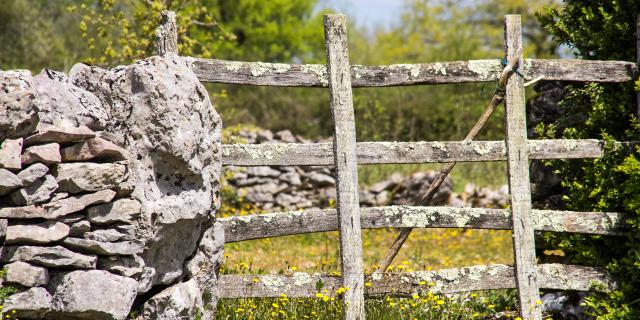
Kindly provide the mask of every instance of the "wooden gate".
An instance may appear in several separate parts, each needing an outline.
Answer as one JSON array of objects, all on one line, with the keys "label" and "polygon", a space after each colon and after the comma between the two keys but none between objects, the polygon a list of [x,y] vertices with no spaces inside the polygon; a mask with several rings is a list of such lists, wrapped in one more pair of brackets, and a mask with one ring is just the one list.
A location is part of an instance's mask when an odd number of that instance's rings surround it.
[{"label": "wooden gate", "polygon": [[[524,81],[531,79],[591,82],[621,82],[634,80],[637,70],[632,62],[537,59],[522,59],[522,37],[520,15],[505,15],[505,56],[517,58],[522,76],[511,76],[506,87],[506,141],[378,142],[356,142],[351,87],[376,87],[496,81],[503,69],[499,60],[480,60],[375,66],[349,65],[346,20],[343,15],[326,15],[324,21],[327,56],[327,64],[287,64],[231,61],[185,57],[201,81],[208,82],[264,86],[329,87],[334,129],[334,143],[237,145],[222,145],[223,165],[245,166],[334,165],[336,169],[337,209],[284,212],[218,219],[224,226],[226,242],[232,242],[313,232],[340,231],[342,276],[299,273],[288,275],[222,275],[219,280],[220,298],[275,297],[285,294],[289,297],[314,297],[319,283],[330,293],[348,287],[343,296],[344,319],[365,319],[364,298],[387,295],[409,296],[415,292],[427,290],[446,293],[512,288],[517,288],[520,314],[523,319],[541,319],[539,289],[591,291],[605,291],[616,287],[603,269],[563,264],[537,264],[534,243],[534,231],[543,231],[611,235],[622,234],[625,229],[623,213],[532,210],[529,177],[529,159],[573,159],[602,157],[605,142],[597,140],[527,140],[526,129]],[[507,160],[511,209],[462,208],[421,206],[395,206],[359,208],[357,165],[448,162],[499,161]],[[363,274],[361,228],[451,228],[512,229],[515,266],[501,265],[475,266],[433,271]],[[177,51],[177,39],[174,13],[164,12],[158,40],[159,55]],[[621,147],[629,147],[629,143],[616,143]],[[373,285],[364,286],[365,280]]]}]

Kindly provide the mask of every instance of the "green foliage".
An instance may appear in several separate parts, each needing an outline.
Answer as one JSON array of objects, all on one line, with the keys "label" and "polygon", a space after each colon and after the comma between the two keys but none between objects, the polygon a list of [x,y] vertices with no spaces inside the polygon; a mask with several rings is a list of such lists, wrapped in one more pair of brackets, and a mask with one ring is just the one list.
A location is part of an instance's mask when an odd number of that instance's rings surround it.
[{"label": "green foliage", "polygon": [[73,31],[78,22],[75,18],[65,14],[64,7],[72,3],[77,3],[82,1],[64,0],[53,1],[43,0],[34,0],[30,1],[18,0],[3,0],[0,9],[0,42],[4,45],[0,46],[0,69],[4,70],[20,68],[38,71],[43,67],[62,69],[68,68],[77,61],[79,57],[85,54]]},{"label": "green foliage", "polygon": [[[567,252],[576,263],[604,266],[617,277],[620,289],[611,293],[591,296],[586,303],[591,314],[601,319],[635,319],[640,318],[640,257],[640,165],[638,159],[638,149],[628,150],[614,146],[613,141],[640,140],[640,127],[635,116],[636,107],[633,83],[620,84],[599,84],[573,85],[568,87],[569,93],[562,101],[563,115],[551,124],[540,126],[537,131],[548,137],[585,138],[599,138],[607,141],[605,157],[596,160],[560,161],[551,163],[564,179],[563,183],[565,204],[569,209],[584,211],[614,211],[625,212],[631,229],[629,235],[622,237],[571,235],[545,235],[545,240]],[[584,1],[568,1],[561,10],[549,9],[539,16],[542,23],[549,30],[556,40],[573,48],[582,59],[594,59],[635,61],[635,16],[640,10],[640,0],[602,2]]]}]

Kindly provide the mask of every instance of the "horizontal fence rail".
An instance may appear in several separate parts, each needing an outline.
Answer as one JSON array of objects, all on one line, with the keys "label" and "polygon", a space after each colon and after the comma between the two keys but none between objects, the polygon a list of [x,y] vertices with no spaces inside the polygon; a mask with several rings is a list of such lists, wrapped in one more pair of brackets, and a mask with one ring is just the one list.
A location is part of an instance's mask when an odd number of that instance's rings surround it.
[{"label": "horizontal fence rail", "polygon": [[[367,66],[355,65],[351,66],[352,87],[374,87],[479,82],[491,82],[496,80],[502,70],[500,59],[489,60],[479,60],[427,63],[423,64],[399,64],[379,66]],[[292,64],[231,61],[185,57],[201,82],[290,87],[328,87],[328,80],[326,64]],[[637,72],[636,63],[621,61],[603,61],[568,59],[524,59],[524,65],[520,70],[527,80],[537,79],[548,80],[591,82],[623,82],[633,80]]]},{"label": "horizontal fence rail", "polygon": [[[359,142],[356,146],[357,160],[358,164],[405,164],[439,162],[465,162],[498,161],[506,160],[506,147],[504,141],[478,141],[464,142],[460,141],[442,142],[422,142]],[[276,144],[224,144],[222,151],[222,165],[251,166],[272,165],[276,166],[299,165],[333,165],[333,143],[280,143]],[[558,139],[554,140],[529,140],[529,159],[564,159],[597,158],[604,156],[605,141],[588,139],[579,140],[567,139]],[[640,142],[617,142],[618,147],[629,149]]]},{"label": "horizontal fence rail", "polygon": [[[415,293],[451,293],[515,288],[515,280],[512,266],[497,264],[485,266],[476,266],[435,271],[424,271],[401,273],[376,273],[365,276],[365,296],[376,297],[387,295],[402,296],[410,296]],[[284,294],[288,297],[315,297],[316,293],[326,291],[325,295],[333,295],[341,285],[340,276],[302,273],[295,273],[291,275],[220,275],[219,282],[219,298],[268,297],[278,297]],[[539,264],[536,270],[541,289],[584,291],[608,291],[616,288],[616,284],[604,270],[598,268],[558,264]]]},{"label": "horizontal fence rail", "polygon": [[[510,211],[505,209],[465,208],[414,206],[389,206],[385,207],[361,207],[361,226],[368,229],[393,227],[398,228],[463,228],[509,230],[512,224]],[[312,209],[302,211],[280,212],[246,216],[237,216],[218,219],[218,223],[222,223],[225,231],[225,239],[226,243],[256,239],[309,233],[333,231],[339,230],[336,209]],[[532,210],[535,230],[543,231],[611,235],[621,235],[628,228],[624,221],[625,217],[624,213],[604,212],[582,212],[551,210]]]}]

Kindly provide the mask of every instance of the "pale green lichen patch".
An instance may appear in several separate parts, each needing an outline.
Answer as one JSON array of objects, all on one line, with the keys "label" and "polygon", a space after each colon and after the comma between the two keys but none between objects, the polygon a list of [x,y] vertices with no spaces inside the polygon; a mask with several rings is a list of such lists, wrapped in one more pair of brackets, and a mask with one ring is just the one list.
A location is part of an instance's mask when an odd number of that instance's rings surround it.
[{"label": "pale green lichen patch", "polygon": [[383,279],[383,275],[381,273],[377,272],[371,275],[372,280],[375,281],[379,281]]},{"label": "pale green lichen patch", "polygon": [[447,148],[443,143],[439,142],[433,142],[432,144],[432,148],[440,150],[443,152],[448,152]]},{"label": "pale green lichen patch", "polygon": [[307,273],[301,272],[297,272],[293,274],[294,285],[297,286],[303,286],[312,283],[312,277]]},{"label": "pale green lichen patch", "polygon": [[439,62],[432,65],[431,68],[435,73],[440,73],[443,75],[447,75],[446,64],[440,63]]},{"label": "pale green lichen patch", "polygon": [[242,62],[232,61],[227,61],[229,62],[225,62],[225,69],[229,71],[236,72],[238,72],[241,68],[243,65],[243,63]]},{"label": "pale green lichen patch", "polygon": [[263,145],[241,144],[235,144],[230,147],[236,148],[240,148],[250,158],[254,160],[262,159],[271,160],[277,157],[282,157],[290,148],[287,147],[286,144],[271,144]]},{"label": "pale green lichen patch", "polygon": [[245,223],[250,223],[252,219],[252,217],[250,216],[238,216],[237,219]]},{"label": "pale green lichen patch", "polygon": [[500,71],[500,65],[499,61],[495,60],[470,60],[468,63],[468,69],[482,77],[480,78],[487,79],[497,77],[497,75]]},{"label": "pale green lichen patch", "polygon": [[276,292],[280,291],[282,287],[284,287],[285,284],[281,277],[277,276],[265,275],[266,276],[261,276],[260,280],[262,284],[270,290]]},{"label": "pale green lichen patch", "polygon": [[306,65],[301,65],[300,68],[303,73],[310,73],[316,75],[319,79],[322,85],[326,86],[327,84],[328,86],[328,78],[327,69],[325,65],[313,64],[304,64]]},{"label": "pale green lichen patch", "polygon": [[488,143],[479,142],[474,144],[473,149],[477,154],[481,155],[485,155],[491,152],[491,145]]},{"label": "pale green lichen patch", "polygon": [[412,78],[416,78],[420,75],[421,67],[420,65],[414,64],[396,64],[388,67],[390,70],[405,69],[409,74],[411,79]]}]

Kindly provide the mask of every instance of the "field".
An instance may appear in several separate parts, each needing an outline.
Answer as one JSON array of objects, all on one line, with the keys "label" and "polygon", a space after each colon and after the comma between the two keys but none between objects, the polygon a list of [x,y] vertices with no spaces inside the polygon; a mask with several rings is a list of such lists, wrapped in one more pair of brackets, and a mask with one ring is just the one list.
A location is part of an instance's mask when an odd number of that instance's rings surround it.
[{"label": "field", "polygon": [[[322,233],[270,238],[227,244],[225,248],[225,258],[221,273],[229,274],[240,273],[249,274],[288,274],[296,272],[340,273],[339,236],[337,232]],[[447,229],[415,229],[389,269],[396,271],[436,270],[446,268],[495,263],[511,264],[513,260],[510,231]],[[405,299],[388,297],[383,299],[367,300],[367,314],[369,319],[484,319],[505,311],[508,319],[514,307],[513,293],[509,291],[465,294],[448,297],[429,294]],[[285,297],[266,299],[222,299],[218,305],[217,319],[334,319],[340,315],[340,302],[335,298],[320,293],[315,299],[292,299]],[[460,164],[453,172],[454,190],[461,191],[467,182],[481,181],[480,185],[495,187],[505,183],[506,169],[504,163]],[[397,235],[397,231],[392,229],[363,230],[363,244],[365,272],[373,272]],[[421,170],[435,170],[439,165],[387,165],[361,167],[359,172],[361,185],[374,183],[383,179],[392,172],[407,174]],[[256,214],[259,210],[246,204],[230,208],[223,200],[222,216]]]}]

